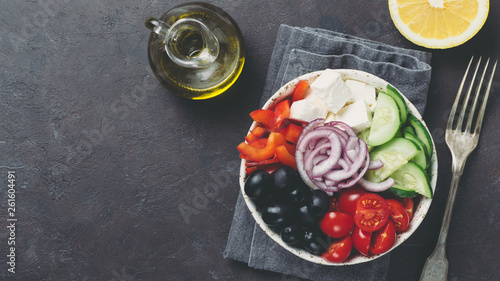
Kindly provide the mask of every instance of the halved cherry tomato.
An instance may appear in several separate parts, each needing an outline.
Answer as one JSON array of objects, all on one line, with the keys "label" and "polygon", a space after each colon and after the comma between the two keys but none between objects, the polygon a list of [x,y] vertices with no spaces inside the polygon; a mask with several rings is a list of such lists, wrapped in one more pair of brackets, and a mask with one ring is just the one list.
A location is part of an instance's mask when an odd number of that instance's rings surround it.
[{"label": "halved cherry tomato", "polygon": [[370,243],[372,235],[372,232],[363,231],[363,230],[356,226],[355,226],[353,231],[352,234],[352,241],[355,248],[362,254],[366,256],[368,255],[369,251]]},{"label": "halved cherry tomato", "polygon": [[380,230],[373,232],[369,251],[374,254],[381,254],[386,252],[391,249],[394,245],[396,240],[396,230],[393,223],[390,219]]},{"label": "halved cherry tomato", "polygon": [[287,99],[280,102],[275,106],[274,113],[274,125],[275,129],[280,129],[282,124],[285,119],[289,117],[290,113],[290,107],[291,103],[289,99]]},{"label": "halved cherry tomato", "polygon": [[409,221],[411,222],[413,217],[414,207],[414,202],[412,198],[402,198],[402,201],[403,205],[409,216]]},{"label": "halved cherry tomato", "polygon": [[348,214],[354,216],[356,211],[356,207],[357,199],[368,192],[358,186],[357,186],[341,190],[338,200],[338,206],[340,211]]},{"label": "halved cherry tomato", "polygon": [[253,111],[250,114],[251,118],[256,122],[261,123],[266,129],[270,131],[274,131],[274,114],[275,114],[273,110],[258,109]]},{"label": "halved cherry tomato", "polygon": [[309,86],[309,82],[305,80],[300,80],[294,90],[292,97],[293,102],[294,101],[297,101],[305,98],[305,94]]},{"label": "halved cherry tomato", "polygon": [[398,233],[404,232],[408,227],[410,220],[409,221],[409,216],[402,203],[394,199],[386,199],[387,204],[388,202],[389,208],[389,216],[390,220],[394,223],[397,234]]},{"label": "halved cherry tomato", "polygon": [[349,234],[353,228],[354,224],[353,217],[350,215],[340,212],[328,212],[322,218],[319,223],[321,230],[327,235],[333,238],[339,238],[345,236]]},{"label": "halved cherry tomato", "polygon": [[354,217],[354,221],[356,225],[360,228],[365,231],[372,232],[381,229],[385,225],[388,220],[389,216],[389,208],[387,203],[385,199],[378,195],[373,193],[367,193],[358,198],[356,208],[356,212]]},{"label": "halved cherry tomato", "polygon": [[322,254],[322,258],[323,258],[328,261],[338,263],[336,262],[341,262],[345,260],[350,254],[352,249],[352,240],[351,235],[347,235],[344,237],[336,241],[329,247],[327,251]]}]

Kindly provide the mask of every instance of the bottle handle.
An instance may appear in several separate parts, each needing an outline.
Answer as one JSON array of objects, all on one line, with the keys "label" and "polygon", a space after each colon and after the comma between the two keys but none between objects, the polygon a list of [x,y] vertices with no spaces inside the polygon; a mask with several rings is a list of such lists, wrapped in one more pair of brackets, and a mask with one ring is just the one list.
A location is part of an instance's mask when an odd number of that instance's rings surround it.
[{"label": "bottle handle", "polygon": [[[145,22],[145,26],[160,37],[163,41],[165,45],[165,49],[168,55],[173,62],[181,66],[189,68],[203,68],[213,63],[216,59],[219,53],[219,41],[204,23],[194,18],[186,18],[180,19],[175,22],[171,26],[164,22],[153,17],[148,17]],[[201,40],[192,39],[197,36],[201,36]]]}]

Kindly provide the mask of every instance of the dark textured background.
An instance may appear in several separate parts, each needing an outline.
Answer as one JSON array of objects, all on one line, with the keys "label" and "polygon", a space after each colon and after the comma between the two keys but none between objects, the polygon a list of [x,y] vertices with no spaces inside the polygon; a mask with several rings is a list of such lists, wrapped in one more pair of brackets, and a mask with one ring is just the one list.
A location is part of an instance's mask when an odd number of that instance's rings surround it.
[{"label": "dark textured background", "polygon": [[[223,259],[223,254],[238,192],[238,154],[235,147],[242,140],[251,122],[248,113],[257,107],[264,83],[276,32],[280,24],[325,28],[404,47],[425,50],[409,42],[399,33],[391,22],[386,1],[374,0],[298,1],[207,1],[225,9],[240,26],[246,42],[247,61],[238,83],[224,96],[203,102],[193,102],[176,97],[160,86],[151,73],[147,60],[147,42],[150,32],[142,24],[147,16],[159,16],[181,1],[122,0],[118,1],[21,0],[0,2],[0,178],[2,185],[0,196],[0,280],[236,280],[297,280],[290,276],[254,270],[241,263]],[[469,159],[458,193],[448,241],[449,280],[493,280],[500,275],[498,234],[500,157],[500,75],[496,77],[479,146]],[[447,115],[470,55],[500,56],[500,1],[491,1],[490,16],[482,30],[466,44],[449,50],[433,50],[433,72],[428,105],[424,115],[436,142],[439,158],[438,188],[429,214],[412,238],[393,251],[388,280],[418,280],[425,259],[432,251],[438,234],[450,180],[451,159],[443,137]],[[7,173],[10,169],[16,171],[16,270],[16,274],[7,273]],[[189,215],[182,216],[180,209],[189,210]]]}]

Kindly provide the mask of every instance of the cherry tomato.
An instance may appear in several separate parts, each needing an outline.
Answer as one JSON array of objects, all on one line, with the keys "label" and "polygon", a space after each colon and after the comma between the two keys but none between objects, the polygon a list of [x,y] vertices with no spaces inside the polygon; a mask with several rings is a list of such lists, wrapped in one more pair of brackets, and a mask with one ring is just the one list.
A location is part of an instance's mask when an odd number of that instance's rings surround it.
[{"label": "cherry tomato", "polygon": [[355,248],[362,254],[366,256],[368,255],[369,251],[370,243],[372,235],[372,232],[363,231],[363,230],[356,226],[355,225],[352,235],[352,241]]},{"label": "cherry tomato", "polygon": [[355,215],[357,199],[368,192],[361,188],[362,187],[355,186],[355,187],[344,189],[341,191],[338,200],[338,206],[340,211],[344,213],[346,213],[353,216]]},{"label": "cherry tomato", "polygon": [[409,216],[410,223],[413,217],[414,207],[414,202],[412,198],[402,198],[402,201],[403,205]]},{"label": "cherry tomato", "polygon": [[323,258],[328,261],[337,263],[340,262],[344,261],[350,254],[352,249],[352,240],[351,235],[347,235],[344,237],[336,241],[329,247],[327,251],[322,254],[322,258]]},{"label": "cherry tomato", "polygon": [[372,232],[381,229],[385,225],[388,220],[389,216],[389,208],[387,203],[385,199],[378,195],[373,193],[367,193],[358,198],[356,208],[356,212],[354,217],[354,221],[356,225],[360,228],[365,231]]},{"label": "cherry tomato", "polygon": [[409,216],[402,203],[401,202],[394,199],[386,199],[386,201],[389,206],[389,216],[390,220],[394,223],[397,234],[398,233],[404,232],[408,227],[410,220],[409,221]]},{"label": "cherry tomato", "polygon": [[386,252],[391,249],[394,245],[396,240],[396,230],[393,222],[390,219],[380,230],[373,232],[372,236],[372,240],[370,246],[369,251],[374,254],[381,254]]},{"label": "cherry tomato", "polygon": [[328,212],[322,218],[319,223],[321,230],[327,235],[333,238],[338,238],[343,237],[349,234],[352,229],[354,225],[353,217],[347,214],[339,212]]}]

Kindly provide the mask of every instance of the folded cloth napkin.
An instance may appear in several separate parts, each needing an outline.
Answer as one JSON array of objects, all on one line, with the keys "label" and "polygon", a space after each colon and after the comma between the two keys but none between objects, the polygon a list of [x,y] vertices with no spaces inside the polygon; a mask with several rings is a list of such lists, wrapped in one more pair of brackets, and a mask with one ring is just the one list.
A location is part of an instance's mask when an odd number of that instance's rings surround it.
[{"label": "folded cloth napkin", "polygon": [[[327,30],[312,28],[300,28],[281,25],[278,32],[261,101],[261,106],[283,85],[294,78],[307,73],[328,68],[335,69],[355,69],[365,71],[380,77],[401,90],[422,114],[425,108],[429,82],[431,77],[430,54],[425,52],[401,48],[377,42]],[[385,255],[375,260],[362,264],[336,267],[316,264],[304,260],[287,251],[274,241],[257,225],[240,194],[237,200],[233,219],[224,256],[231,259],[244,262],[253,268],[273,271],[287,275],[314,280],[385,280],[389,264],[390,254]]]}]

